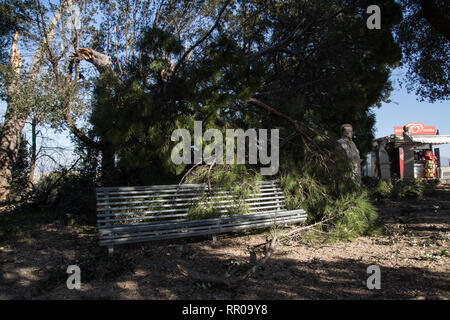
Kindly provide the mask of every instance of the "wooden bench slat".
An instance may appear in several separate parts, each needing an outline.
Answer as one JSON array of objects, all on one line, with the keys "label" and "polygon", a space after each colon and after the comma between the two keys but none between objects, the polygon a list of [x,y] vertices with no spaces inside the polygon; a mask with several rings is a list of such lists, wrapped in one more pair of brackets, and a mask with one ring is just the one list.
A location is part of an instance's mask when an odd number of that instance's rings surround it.
[{"label": "wooden bench slat", "polygon": [[[244,199],[238,200],[227,190],[223,188],[214,188],[210,194],[207,184],[172,185],[125,187],[104,187],[96,189],[97,207],[97,219],[100,238],[100,244],[110,247],[116,244],[139,242],[149,240],[170,239],[235,231],[250,228],[257,228],[269,226],[275,224],[289,224],[307,220],[305,210],[287,210],[284,195],[277,181],[262,181],[257,192]],[[188,210],[193,205],[206,205],[211,201],[218,212],[226,215],[222,217],[198,220],[187,220]],[[250,211],[245,215],[227,216],[228,210],[238,207],[244,202]]]},{"label": "wooden bench slat", "polygon": [[[107,202],[96,205],[101,207],[106,206],[114,206],[126,204],[129,205],[138,204],[169,203],[177,203],[175,202],[192,204],[193,201],[202,200],[205,198],[199,197],[196,197],[188,199],[164,199],[154,200],[132,201],[123,201]],[[280,195],[271,195],[264,197],[260,197],[244,199],[242,200],[246,201],[270,200],[273,199],[284,199],[284,195],[278,194]],[[218,203],[236,201],[231,197],[227,197],[226,200],[215,200],[218,199],[222,199],[225,197],[209,197],[206,199]],[[99,211],[104,211],[102,210],[96,210]]]},{"label": "wooden bench slat", "polygon": [[234,216],[228,216],[219,218],[215,218],[198,220],[188,220],[177,222],[156,222],[145,224],[114,225],[109,227],[99,227],[100,233],[121,232],[144,229],[149,228],[159,229],[168,227],[173,228],[181,226],[185,226],[208,225],[233,221],[244,220],[253,220],[271,218],[277,218],[295,216],[299,214],[305,214],[305,210],[298,210],[294,211],[276,211],[269,213],[248,214],[244,215]]},{"label": "wooden bench slat", "polygon": [[202,224],[191,226],[189,227],[179,226],[175,228],[150,229],[137,229],[131,232],[122,233],[118,232],[104,233],[101,237],[102,240],[134,237],[146,235],[171,234],[181,232],[187,233],[192,231],[209,230],[214,230],[232,227],[240,225],[250,225],[262,223],[270,223],[285,222],[298,219],[302,220],[307,217],[304,215],[293,215],[295,216],[279,217],[273,217],[250,220],[241,221],[238,219],[234,221],[229,221],[228,223]]},{"label": "wooden bench slat", "polygon": [[[120,196],[116,197],[110,196],[101,198],[97,198],[98,205],[105,204],[113,200],[118,200],[115,202],[125,202],[130,200],[128,199],[143,199],[141,200],[149,199],[149,200],[153,199],[156,201],[169,201],[172,199],[180,199],[181,201],[190,199],[193,197],[199,197],[220,198],[231,198],[235,196],[226,192],[219,192],[209,195],[203,192],[201,193],[177,194],[170,194],[148,195],[146,194],[138,196],[134,195],[128,196]],[[252,194],[251,197],[262,196],[283,195],[283,192],[279,189],[272,189],[270,190],[261,190],[260,192]]]},{"label": "wooden bench slat", "polygon": [[219,233],[223,229],[228,229],[240,226],[247,227],[263,224],[270,224],[274,225],[278,223],[286,223],[297,219],[302,220],[298,217],[293,218],[267,219],[262,219],[253,221],[239,222],[235,223],[210,225],[206,226],[199,226],[186,228],[170,229],[166,229],[162,230],[131,233],[124,234],[122,235],[118,234],[107,236],[102,237],[101,240],[113,240],[126,238],[126,239],[139,237],[142,236],[155,236],[164,234],[165,235],[184,233],[187,237],[191,232],[203,231],[205,230],[210,232],[213,234]]},{"label": "wooden bench slat", "polygon": [[[111,191],[120,190],[128,191],[129,190],[139,190],[162,189],[175,189],[198,188],[202,188],[206,187],[207,189],[208,185],[206,184],[180,184],[176,185],[161,185],[139,186],[133,186],[111,187],[100,187],[96,188],[96,191],[99,192]],[[270,180],[266,181],[260,181],[260,184],[265,185],[279,184],[278,183],[278,181],[274,180]]]},{"label": "wooden bench slat", "polygon": [[[112,199],[131,199],[136,198],[134,199],[147,198],[157,198],[178,197],[182,197],[197,196],[201,195],[205,193],[205,191],[192,193],[192,191],[194,190],[189,190],[190,193],[157,193],[153,192],[143,193],[139,195],[130,196],[126,194],[119,196],[103,196],[101,197],[97,195],[97,201],[106,201]],[[259,194],[271,194],[280,192],[279,190],[275,190],[273,188],[269,189],[260,189]],[[213,196],[230,196],[229,192],[225,191],[216,191]],[[137,194],[136,192],[132,194]]]},{"label": "wooden bench slat", "polygon": [[[191,206],[195,203],[193,201],[191,202],[168,204],[151,205],[141,206],[129,206],[125,207],[119,206],[103,208],[97,208],[97,212],[112,211],[130,210],[143,209],[162,208],[183,207],[187,207]],[[281,198],[273,198],[271,199],[263,199],[269,201],[265,201],[247,202],[248,201],[253,201],[253,199],[248,199],[244,202],[250,206],[262,204],[267,204],[276,203]],[[230,199],[229,201],[225,201],[213,202],[216,203],[232,203],[236,201]],[[198,202],[198,204],[207,204],[207,202]],[[215,206],[217,208],[226,207],[228,206]],[[127,203],[122,203],[125,204]]]},{"label": "wooden bench slat", "polygon": [[[141,192],[119,193],[97,194],[97,200],[101,201],[109,199],[124,199],[132,197],[140,198],[143,197],[152,197],[156,198],[161,197],[180,197],[197,196],[208,193],[208,190],[201,190],[187,189],[180,192],[175,191],[177,190],[172,190],[167,192],[145,191]],[[259,193],[268,193],[279,192],[279,190],[273,187],[268,188],[263,188],[259,189]],[[229,195],[229,191],[214,191],[213,194],[214,196],[223,195]]]},{"label": "wooden bench slat", "polygon": [[[124,187],[104,187],[96,188],[97,195],[103,193],[107,194],[111,194],[117,192],[143,192],[147,191],[168,192],[191,190],[208,190],[209,186],[206,184],[184,184],[180,185],[156,185],[146,186]],[[279,186],[279,183],[275,182],[274,183],[270,182],[271,183],[260,183],[260,188],[269,188],[273,186]],[[224,188],[215,186],[213,190],[227,190]]]},{"label": "wooden bench slat", "polygon": [[[150,215],[133,218],[129,218],[111,219],[99,219],[98,222],[100,224],[112,222],[118,222],[123,221],[123,222],[135,220],[153,220],[160,219],[164,221],[164,219],[171,218],[175,218],[186,217],[188,213],[178,213],[180,214],[164,215]],[[113,215],[108,215],[108,217],[112,216]]]},{"label": "wooden bench slat", "polygon": [[[152,220],[152,219],[156,220],[158,218],[177,218],[168,220],[161,219],[156,221],[150,222],[139,222],[138,225],[145,224],[146,225],[154,224],[158,224],[170,221],[171,222],[193,221],[192,220],[184,218],[188,215],[186,214],[173,214],[175,215],[153,216],[146,216],[145,218],[148,220]],[[110,228],[112,229],[116,227],[135,225],[137,225],[138,224],[116,224],[102,225],[99,221],[98,228],[99,229],[103,229]],[[277,212],[284,212],[282,211],[271,211],[267,210],[269,211],[264,211],[264,214],[269,214]],[[302,209],[298,209],[300,210],[291,210],[289,211],[293,212],[297,211],[301,213],[305,211]],[[247,215],[258,214],[262,214],[259,212],[257,213],[250,213]],[[111,220],[103,220],[106,222],[111,222]],[[130,218],[130,220],[135,220],[132,218]],[[224,218],[217,218],[219,220]],[[216,219],[216,218],[212,218],[212,219]],[[122,219],[119,221],[123,221]]]},{"label": "wooden bench slat", "polygon": [[[104,246],[120,244],[141,242],[145,241],[171,239],[187,237],[191,237],[211,234],[211,230],[204,230],[202,231],[169,234],[149,236],[145,237],[134,237],[124,238],[112,240],[100,240],[100,245],[104,245]],[[249,225],[238,225],[233,227],[224,227],[219,230],[214,230],[214,234],[236,231],[244,230],[249,228]],[[305,221],[306,217],[299,217],[299,218],[283,221],[277,221],[276,224],[291,224]],[[267,227],[274,225],[274,222],[270,221],[254,224],[250,227],[255,228]]]},{"label": "wooden bench slat", "polygon": [[[125,221],[142,220],[160,218],[164,216],[159,216],[151,215],[153,216],[144,215],[144,213],[138,212],[134,212],[130,213],[117,214],[116,216],[123,216],[136,215],[136,217],[127,218],[109,219],[99,219],[98,222],[101,223],[116,222]],[[188,208],[183,209],[171,209],[145,212],[146,214],[150,213],[161,212],[187,212],[176,215],[178,216],[187,216]],[[249,212],[258,211],[256,210],[274,209],[282,207],[281,205],[271,205],[273,206],[253,207],[249,208]],[[222,213],[227,213],[227,210],[218,210]],[[110,217],[112,214],[106,214],[102,217]]]}]

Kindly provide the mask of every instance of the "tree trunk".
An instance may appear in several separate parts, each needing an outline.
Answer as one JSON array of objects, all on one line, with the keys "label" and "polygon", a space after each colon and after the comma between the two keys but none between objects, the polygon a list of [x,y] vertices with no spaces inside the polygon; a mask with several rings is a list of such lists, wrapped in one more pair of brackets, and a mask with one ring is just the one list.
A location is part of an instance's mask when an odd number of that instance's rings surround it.
[{"label": "tree trunk", "polygon": [[37,157],[37,126],[38,122],[36,116],[32,121],[32,134],[31,151],[30,168],[28,178],[28,185],[31,190],[32,187],[34,178],[34,174],[36,165]]},{"label": "tree trunk", "polygon": [[12,167],[16,160],[20,143],[22,130],[26,120],[26,115],[20,114],[17,109],[14,102],[14,98],[17,94],[18,86],[18,81],[20,81],[20,71],[22,63],[17,46],[19,35],[18,31],[14,35],[11,49],[10,62],[13,72],[10,82],[7,87],[8,93],[7,106],[4,123],[0,138],[0,202],[5,202],[10,191],[10,185],[12,177]]},{"label": "tree trunk", "polygon": [[[82,142],[89,148],[94,148],[101,151],[102,160],[101,161],[101,179],[102,185],[109,185],[113,178],[113,174],[115,167],[115,153],[111,146],[108,143],[95,141],[89,137],[81,130],[76,126],[75,122],[70,113],[70,109],[67,107],[64,115],[66,123],[70,131]],[[111,58],[109,56],[96,51],[90,48],[83,47],[80,48],[72,55],[69,66],[69,73],[72,73],[74,65],[76,66],[79,63],[84,60],[95,66],[99,73],[102,74],[109,72],[114,73],[111,62]]]},{"label": "tree trunk", "polygon": [[111,147],[107,145],[103,145],[102,151],[101,172],[101,181],[103,186],[106,186],[111,184],[114,179],[115,159],[115,155],[114,151]]},{"label": "tree trunk", "polygon": [[[8,92],[7,107],[3,129],[0,138],[0,202],[4,202],[7,198],[10,191],[10,187],[12,167],[17,157],[18,150],[20,145],[20,139],[27,118],[29,114],[26,110],[19,112],[14,103],[14,97],[16,96],[20,79],[21,59],[17,47],[19,33],[15,32],[11,49],[10,63],[17,77],[7,87]],[[74,0],[66,0],[60,7],[47,27],[46,32],[43,36],[36,51],[28,73],[27,82],[33,82],[36,78],[39,71],[46,46],[50,44],[55,34],[55,28],[65,9],[73,4]]]}]

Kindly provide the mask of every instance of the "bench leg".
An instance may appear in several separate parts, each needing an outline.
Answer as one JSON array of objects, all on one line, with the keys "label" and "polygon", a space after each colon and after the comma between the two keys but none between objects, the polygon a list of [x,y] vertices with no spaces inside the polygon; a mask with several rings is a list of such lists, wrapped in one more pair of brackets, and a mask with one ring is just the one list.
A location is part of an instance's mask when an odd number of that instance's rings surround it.
[{"label": "bench leg", "polygon": [[214,235],[211,235],[211,238],[214,244],[215,243],[217,242],[217,238],[216,234],[212,234]]},{"label": "bench leg", "polygon": [[112,256],[114,252],[114,247],[112,246],[108,246],[108,256]]}]

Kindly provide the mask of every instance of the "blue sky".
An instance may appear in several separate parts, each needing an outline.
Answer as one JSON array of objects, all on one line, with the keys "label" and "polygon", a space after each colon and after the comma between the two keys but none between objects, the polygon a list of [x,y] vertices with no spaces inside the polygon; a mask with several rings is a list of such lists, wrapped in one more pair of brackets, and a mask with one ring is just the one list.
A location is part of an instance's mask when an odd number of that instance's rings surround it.
[{"label": "blue sky", "polygon": [[[383,137],[394,133],[394,126],[402,126],[409,122],[421,122],[426,126],[436,126],[441,135],[450,135],[450,101],[431,103],[417,101],[416,95],[412,93],[407,93],[406,89],[401,89],[394,81],[394,90],[391,94],[392,103],[384,103],[381,108],[374,108],[373,110],[376,116],[376,137]],[[450,159],[450,145],[439,145],[441,155]]]}]

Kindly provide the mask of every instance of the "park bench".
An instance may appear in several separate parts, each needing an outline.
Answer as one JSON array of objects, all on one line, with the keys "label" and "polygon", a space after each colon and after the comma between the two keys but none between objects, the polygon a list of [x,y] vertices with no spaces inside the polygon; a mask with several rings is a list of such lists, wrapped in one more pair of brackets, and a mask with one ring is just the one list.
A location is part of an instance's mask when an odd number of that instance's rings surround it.
[{"label": "park bench", "polygon": [[306,221],[306,214],[304,210],[287,210],[284,200],[283,192],[276,181],[262,181],[258,192],[244,199],[249,212],[243,215],[227,216],[197,220],[188,220],[188,209],[197,201],[205,201],[205,194],[209,200],[214,200],[214,208],[225,213],[227,209],[236,205],[236,201],[229,191],[217,189],[209,196],[207,184],[159,185],[127,187],[102,187],[96,189],[97,201],[97,212],[99,236],[99,245],[108,247],[108,252],[112,254],[114,245],[142,242],[154,240],[171,239],[216,234],[253,228],[262,228],[276,225],[291,224]]}]

